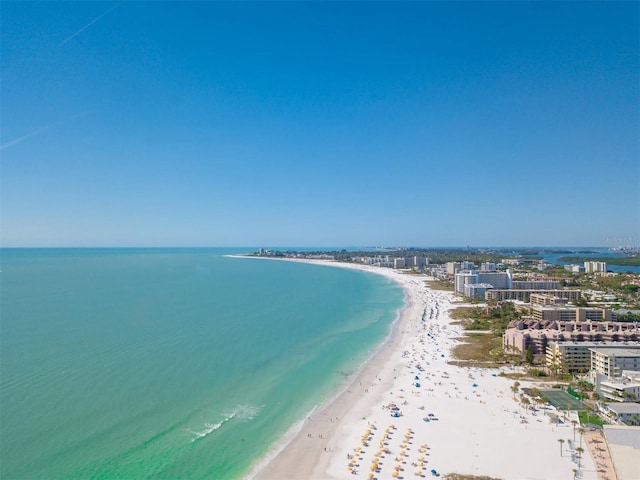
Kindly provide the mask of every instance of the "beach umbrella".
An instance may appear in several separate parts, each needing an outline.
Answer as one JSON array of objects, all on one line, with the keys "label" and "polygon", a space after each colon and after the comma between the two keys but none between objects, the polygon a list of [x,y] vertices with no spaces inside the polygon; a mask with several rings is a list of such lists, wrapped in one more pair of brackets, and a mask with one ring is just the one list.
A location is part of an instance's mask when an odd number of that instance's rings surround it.
[{"label": "beach umbrella", "polygon": [[415,473],[416,476],[422,476],[422,472],[421,470],[417,470]]},{"label": "beach umbrella", "polygon": [[369,479],[373,479],[374,478],[374,474],[373,473],[369,473],[368,477]]},{"label": "beach umbrella", "polygon": [[399,472],[397,470],[393,472],[392,475],[393,477],[397,477],[399,476]]}]

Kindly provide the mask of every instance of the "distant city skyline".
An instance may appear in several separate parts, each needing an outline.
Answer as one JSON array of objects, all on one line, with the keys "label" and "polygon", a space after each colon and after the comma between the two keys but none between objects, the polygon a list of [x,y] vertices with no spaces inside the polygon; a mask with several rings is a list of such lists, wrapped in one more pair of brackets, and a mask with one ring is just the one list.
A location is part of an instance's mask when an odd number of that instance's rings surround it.
[{"label": "distant city skyline", "polygon": [[512,246],[613,247],[640,243],[640,6],[635,2],[6,2],[2,6],[0,176],[0,246],[265,246]]}]

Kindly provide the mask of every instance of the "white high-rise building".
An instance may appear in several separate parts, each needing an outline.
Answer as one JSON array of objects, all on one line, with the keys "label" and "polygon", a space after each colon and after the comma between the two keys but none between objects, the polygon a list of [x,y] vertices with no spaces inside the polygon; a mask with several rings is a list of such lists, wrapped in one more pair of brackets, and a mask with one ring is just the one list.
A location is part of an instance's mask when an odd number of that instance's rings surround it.
[{"label": "white high-rise building", "polygon": [[588,261],[584,263],[584,269],[585,273],[607,272],[607,262]]}]

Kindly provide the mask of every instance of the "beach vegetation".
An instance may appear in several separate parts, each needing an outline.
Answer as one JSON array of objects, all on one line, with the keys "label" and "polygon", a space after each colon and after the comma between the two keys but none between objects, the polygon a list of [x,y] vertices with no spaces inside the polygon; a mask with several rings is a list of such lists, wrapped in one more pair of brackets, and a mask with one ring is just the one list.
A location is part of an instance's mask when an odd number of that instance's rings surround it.
[{"label": "beach vegetation", "polygon": [[452,282],[450,282],[442,280],[436,280],[430,280],[427,284],[429,288],[433,290],[454,292],[454,286]]},{"label": "beach vegetation", "polygon": [[490,334],[480,333],[470,333],[459,339],[462,342],[453,347],[452,354],[455,360],[452,364],[462,365],[475,364],[481,364],[486,367],[499,366],[504,365],[505,361],[505,356],[502,347],[501,339]]}]

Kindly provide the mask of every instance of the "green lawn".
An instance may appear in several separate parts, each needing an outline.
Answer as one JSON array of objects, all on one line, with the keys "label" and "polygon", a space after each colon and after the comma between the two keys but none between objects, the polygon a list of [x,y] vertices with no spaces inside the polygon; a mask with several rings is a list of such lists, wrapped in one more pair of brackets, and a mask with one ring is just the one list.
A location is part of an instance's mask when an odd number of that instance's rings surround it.
[{"label": "green lawn", "polygon": [[579,411],[578,413],[581,425],[590,424],[598,425],[601,426],[605,424],[599,417],[594,415],[589,415],[587,418],[587,412],[585,411]]}]

